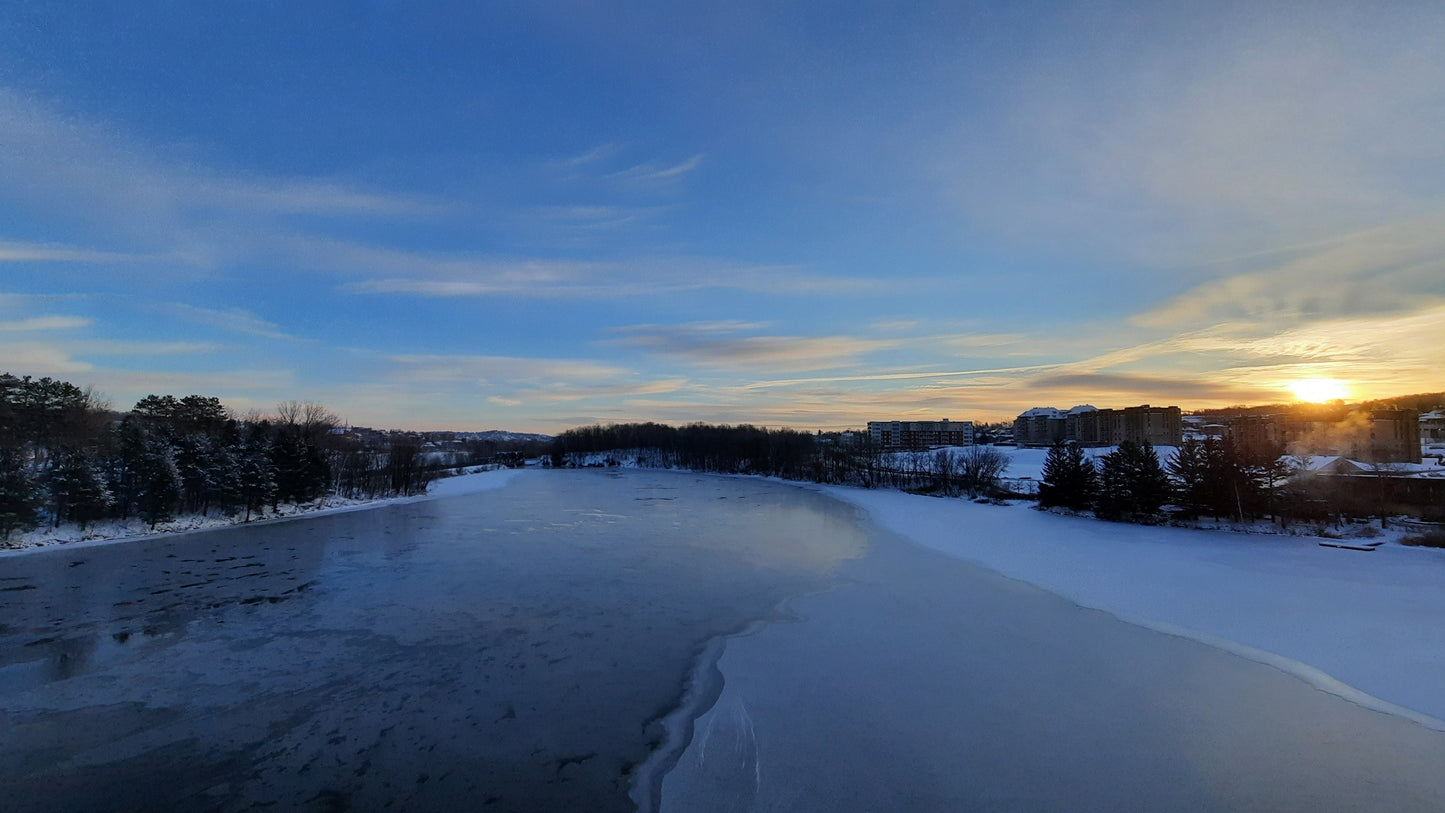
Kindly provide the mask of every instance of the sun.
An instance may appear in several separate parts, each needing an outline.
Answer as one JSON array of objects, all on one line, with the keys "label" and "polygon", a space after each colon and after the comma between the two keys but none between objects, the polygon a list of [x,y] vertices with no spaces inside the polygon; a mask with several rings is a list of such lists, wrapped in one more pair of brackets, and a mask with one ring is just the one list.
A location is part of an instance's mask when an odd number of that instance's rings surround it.
[{"label": "sun", "polygon": [[1319,403],[1347,398],[1350,394],[1348,386],[1342,381],[1335,379],[1305,379],[1293,383],[1289,386],[1296,398],[1301,401]]}]

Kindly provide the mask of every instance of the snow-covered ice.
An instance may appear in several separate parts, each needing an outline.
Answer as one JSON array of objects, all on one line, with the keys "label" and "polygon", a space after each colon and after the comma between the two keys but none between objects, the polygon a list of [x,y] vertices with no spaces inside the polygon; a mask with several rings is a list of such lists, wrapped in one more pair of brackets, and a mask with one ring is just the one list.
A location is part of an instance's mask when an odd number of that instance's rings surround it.
[{"label": "snow-covered ice", "polygon": [[913,541],[1045,589],[1087,607],[1107,611],[1127,621],[1211,643],[1292,672],[1321,688],[1376,709],[1405,715],[1432,728],[1445,729],[1445,623],[1445,551],[1387,544],[1368,552],[1321,547],[1314,538],[1121,524],[1035,511],[1020,505],[996,506],[883,491],[823,486],[824,492],[864,508],[878,524]]}]

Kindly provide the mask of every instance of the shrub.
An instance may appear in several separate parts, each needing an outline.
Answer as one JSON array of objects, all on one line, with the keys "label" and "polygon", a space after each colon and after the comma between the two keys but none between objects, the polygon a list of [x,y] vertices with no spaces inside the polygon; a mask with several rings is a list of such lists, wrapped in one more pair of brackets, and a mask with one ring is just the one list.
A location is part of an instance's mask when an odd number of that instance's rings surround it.
[{"label": "shrub", "polygon": [[1438,548],[1445,548],[1445,530],[1435,530],[1419,534],[1408,536],[1401,539],[1401,544],[1411,546],[1422,546]]}]

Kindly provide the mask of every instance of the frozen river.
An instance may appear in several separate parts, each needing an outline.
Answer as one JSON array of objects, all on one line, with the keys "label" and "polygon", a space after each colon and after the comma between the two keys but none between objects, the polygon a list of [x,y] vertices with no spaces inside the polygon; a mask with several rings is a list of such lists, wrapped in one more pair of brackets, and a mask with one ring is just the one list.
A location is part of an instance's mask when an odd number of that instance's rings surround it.
[{"label": "frozen river", "polygon": [[637,801],[676,810],[1264,809],[1445,809],[1445,736],[1323,693],[1287,674],[1209,647],[1143,629],[880,532],[850,506],[786,484],[675,473],[528,472],[500,490],[297,521],[140,542],[0,557],[0,797],[6,810],[220,809],[627,810]]}]

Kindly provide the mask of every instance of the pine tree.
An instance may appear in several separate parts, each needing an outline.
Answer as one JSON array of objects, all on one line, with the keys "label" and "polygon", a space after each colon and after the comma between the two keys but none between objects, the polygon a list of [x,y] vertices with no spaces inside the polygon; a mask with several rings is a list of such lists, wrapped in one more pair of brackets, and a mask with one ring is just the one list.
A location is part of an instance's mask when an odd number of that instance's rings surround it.
[{"label": "pine tree", "polygon": [[42,501],[32,473],[18,449],[0,449],[0,539],[7,539],[16,530],[27,530],[36,526],[39,521],[39,511]]},{"label": "pine tree", "polygon": [[53,509],[54,526],[58,527],[62,521],[70,520],[78,522],[83,528],[91,522],[104,517],[111,503],[111,497],[104,478],[99,468],[88,454],[74,450],[63,450],[47,474],[47,478]]},{"label": "pine tree", "polygon": [[1194,519],[1210,507],[1209,488],[1210,452],[1206,444],[1202,444],[1196,439],[1191,437],[1183,440],[1168,463],[1168,472],[1173,482],[1178,500],[1188,516]]},{"label": "pine tree", "polygon": [[1096,513],[1103,518],[1118,520],[1150,521],[1170,498],[1170,485],[1151,443],[1146,442],[1141,445],[1126,440],[1115,450],[1104,457],[1100,477],[1100,490],[1095,505]]},{"label": "pine tree", "polygon": [[206,502],[229,514],[243,502],[243,475],[241,463],[242,448],[238,442],[227,444],[216,444],[208,461],[207,474],[208,490]]},{"label": "pine tree", "polygon": [[1137,512],[1141,518],[1153,518],[1172,497],[1172,488],[1151,442],[1145,441],[1137,450],[1136,462],[1132,470],[1135,478],[1133,484]]},{"label": "pine tree", "polygon": [[259,514],[264,511],[264,506],[273,501],[276,493],[275,470],[271,462],[271,454],[265,425],[251,426],[250,437],[241,445],[238,457],[240,504],[245,508],[245,521],[249,521],[253,512]]},{"label": "pine tree", "polygon": [[141,488],[137,502],[140,516],[154,529],[159,523],[171,519],[182,496],[182,483],[169,446],[159,440],[151,442],[141,462],[138,474]]},{"label": "pine tree", "polygon": [[1091,505],[1096,489],[1096,471],[1093,462],[1076,443],[1064,444],[1061,440],[1050,448],[1044,464],[1039,491],[1040,505],[1044,507],[1062,506],[1075,510],[1083,510]]},{"label": "pine tree", "polygon": [[200,434],[183,434],[176,437],[171,446],[175,465],[181,482],[183,508],[188,511],[199,511],[204,515],[207,511],[213,485],[210,476],[214,453],[207,437]]}]

